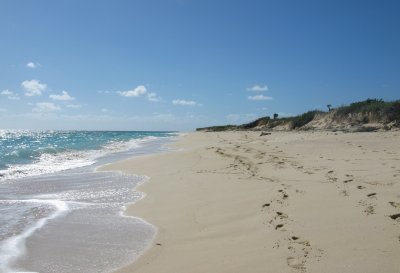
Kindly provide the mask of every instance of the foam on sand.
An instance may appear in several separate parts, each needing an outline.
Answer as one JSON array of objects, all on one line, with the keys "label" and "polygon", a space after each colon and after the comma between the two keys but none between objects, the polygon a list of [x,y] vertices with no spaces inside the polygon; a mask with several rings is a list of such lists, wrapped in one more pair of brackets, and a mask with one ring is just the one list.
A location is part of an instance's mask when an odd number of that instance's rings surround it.
[{"label": "foam on sand", "polygon": [[25,254],[26,250],[25,243],[26,239],[30,237],[33,233],[44,226],[49,221],[56,218],[61,216],[68,212],[68,206],[66,202],[58,200],[46,200],[32,199],[28,200],[8,200],[5,202],[35,203],[44,204],[52,206],[56,210],[50,214],[46,217],[42,218],[34,223],[34,225],[27,227],[25,231],[20,234],[10,238],[2,242],[0,246],[0,259],[2,262],[0,265],[0,272],[20,272],[13,268],[12,269],[13,262],[18,258]]}]

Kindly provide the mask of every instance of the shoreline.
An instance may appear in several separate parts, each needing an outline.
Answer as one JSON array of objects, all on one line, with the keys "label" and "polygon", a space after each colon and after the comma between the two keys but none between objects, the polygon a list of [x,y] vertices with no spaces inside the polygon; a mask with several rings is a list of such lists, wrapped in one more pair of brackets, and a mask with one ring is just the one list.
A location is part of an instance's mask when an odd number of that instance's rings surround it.
[{"label": "shoreline", "polygon": [[153,242],[148,248],[134,263],[114,272],[247,272],[250,267],[252,272],[397,272],[400,264],[397,260],[400,249],[400,222],[388,217],[400,212],[399,184],[395,178],[400,175],[400,134],[396,132],[362,133],[349,134],[326,132],[290,132],[274,133],[269,136],[260,136],[258,132],[191,133],[171,145],[180,151],[139,157],[107,165],[105,169],[150,176],[149,180],[136,189],[145,193],[146,197],[127,207],[126,214],[141,218],[155,226],[158,230]]},{"label": "shoreline", "polygon": [[[82,270],[86,272],[110,272],[123,265],[129,264],[133,256],[137,256],[145,249],[156,233],[156,227],[143,219],[135,217],[126,217],[123,212],[127,206],[142,198],[142,194],[131,190],[142,184],[146,177],[130,176],[121,172],[98,172],[98,168],[104,165],[144,154],[156,154],[166,150],[164,145],[169,143],[173,140],[170,136],[160,137],[150,138],[145,137],[130,140],[119,146],[130,148],[125,151],[114,145],[115,149],[105,156],[97,158],[94,164],[78,168],[72,168],[62,172],[49,173],[30,177],[30,176],[1,184],[3,191],[1,207],[3,213],[1,221],[3,225],[0,231],[3,238],[0,243],[2,261],[0,272],[7,272],[23,270],[42,272],[69,272]],[[126,242],[120,234],[136,239]]]}]

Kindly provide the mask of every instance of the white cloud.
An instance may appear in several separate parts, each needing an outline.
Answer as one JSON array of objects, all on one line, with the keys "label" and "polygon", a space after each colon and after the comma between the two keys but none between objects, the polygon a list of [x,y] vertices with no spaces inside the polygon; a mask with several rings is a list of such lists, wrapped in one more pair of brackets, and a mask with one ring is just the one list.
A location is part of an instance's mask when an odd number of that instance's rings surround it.
[{"label": "white cloud", "polygon": [[[117,92],[120,96],[127,97],[144,97],[148,100],[153,102],[157,102],[161,100],[161,99],[156,93],[152,92],[148,92],[147,88],[143,85],[140,85],[135,88],[131,90],[125,91],[117,91]],[[110,91],[101,91],[101,93],[107,93]]]},{"label": "white cloud", "polygon": [[248,99],[249,100],[261,101],[262,100],[272,100],[273,98],[268,96],[260,95],[257,95],[253,96],[249,96]]},{"label": "white cloud", "polygon": [[26,91],[25,94],[27,96],[38,96],[42,95],[42,92],[46,90],[47,86],[46,84],[42,83],[41,84],[39,80],[32,79],[34,80],[26,80],[21,83],[21,85],[24,89]]},{"label": "white cloud", "polygon": [[76,104],[69,104],[65,106],[68,108],[82,108],[82,105]]},{"label": "white cloud", "polygon": [[109,110],[105,108],[103,108],[102,107],[101,112],[105,113],[109,112]]},{"label": "white cloud", "polygon": [[247,91],[252,91],[259,92],[268,91],[268,86],[266,85],[263,86],[259,85],[255,85],[251,87],[249,87],[248,86]]},{"label": "white cloud", "polygon": [[29,62],[26,64],[26,67],[33,69],[37,68],[41,66],[39,63]]},{"label": "white cloud", "polygon": [[8,90],[4,90],[1,92],[1,96],[2,95],[8,96],[13,95],[13,92],[12,92]]},{"label": "white cloud", "polygon": [[61,108],[53,103],[45,102],[39,102],[41,103],[36,103],[36,108],[35,106],[32,110],[33,112],[42,113],[46,113],[53,112],[61,110]]},{"label": "white cloud", "polygon": [[7,110],[8,109],[2,108],[0,108],[0,112],[6,112]]},{"label": "white cloud", "polygon": [[197,102],[191,100],[187,100],[177,99],[175,100],[173,100],[172,103],[173,105],[190,106],[200,106],[202,105],[197,103]]},{"label": "white cloud", "polygon": [[150,101],[157,102],[161,100],[160,96],[159,98],[158,95],[155,93],[148,93],[147,95],[147,99]]},{"label": "white cloud", "polygon": [[67,91],[62,91],[62,94],[60,95],[51,95],[48,97],[54,100],[65,101],[70,101],[75,99],[75,98],[70,96]]},{"label": "white cloud", "polygon": [[146,86],[140,85],[138,86],[132,90],[124,91],[118,91],[119,94],[124,97],[138,97],[146,94],[147,92]]},{"label": "white cloud", "polygon": [[0,94],[6,96],[7,96],[8,99],[13,100],[18,100],[20,99],[19,96],[11,91],[7,90],[3,90]]}]

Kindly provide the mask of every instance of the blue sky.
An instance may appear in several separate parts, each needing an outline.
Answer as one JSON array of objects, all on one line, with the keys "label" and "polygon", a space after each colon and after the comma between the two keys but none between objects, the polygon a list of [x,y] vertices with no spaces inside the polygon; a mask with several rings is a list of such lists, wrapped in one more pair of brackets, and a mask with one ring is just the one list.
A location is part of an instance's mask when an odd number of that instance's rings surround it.
[{"label": "blue sky", "polygon": [[0,0],[0,128],[50,129],[133,130],[192,130],[197,127],[221,124],[246,122],[262,116],[278,113],[282,116],[298,114],[311,109],[325,109],[327,104],[336,106],[367,98],[400,99],[400,34],[399,1],[311,0],[298,1],[202,0],[95,0],[24,1],[18,0]]}]

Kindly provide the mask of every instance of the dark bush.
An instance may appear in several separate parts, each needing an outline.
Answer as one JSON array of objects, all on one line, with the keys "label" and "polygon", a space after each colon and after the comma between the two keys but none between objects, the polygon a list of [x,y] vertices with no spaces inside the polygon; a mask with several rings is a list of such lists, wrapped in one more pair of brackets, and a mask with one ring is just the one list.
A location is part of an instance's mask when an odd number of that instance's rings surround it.
[{"label": "dark bush", "polygon": [[315,115],[323,112],[315,110],[314,111],[310,111],[303,114],[299,116],[293,117],[292,123],[292,127],[293,129],[301,127],[305,125],[314,119]]}]

